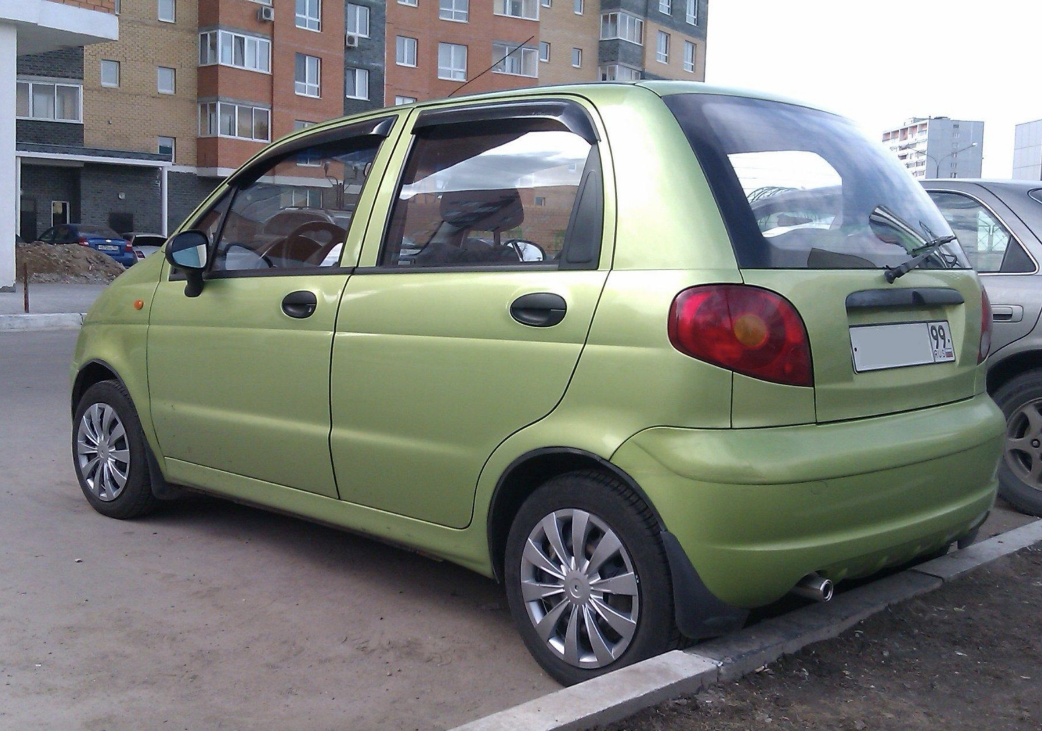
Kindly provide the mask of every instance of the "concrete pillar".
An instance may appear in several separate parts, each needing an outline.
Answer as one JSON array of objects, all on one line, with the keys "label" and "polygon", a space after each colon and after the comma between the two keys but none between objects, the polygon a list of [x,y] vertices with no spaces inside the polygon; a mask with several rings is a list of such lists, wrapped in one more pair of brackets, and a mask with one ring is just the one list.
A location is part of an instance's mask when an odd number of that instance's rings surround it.
[{"label": "concrete pillar", "polygon": [[15,266],[15,237],[20,214],[16,175],[16,123],[14,111],[16,104],[17,33],[15,25],[0,23],[0,110],[9,110],[0,115],[0,291],[13,291],[16,277]]}]

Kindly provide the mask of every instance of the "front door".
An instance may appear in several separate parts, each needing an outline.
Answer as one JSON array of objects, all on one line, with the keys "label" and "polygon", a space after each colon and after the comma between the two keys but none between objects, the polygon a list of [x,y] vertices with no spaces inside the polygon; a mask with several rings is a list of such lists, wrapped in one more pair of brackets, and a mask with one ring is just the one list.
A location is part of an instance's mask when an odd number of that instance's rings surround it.
[{"label": "front door", "polygon": [[176,478],[180,463],[197,468],[190,473],[217,482],[235,475],[334,497],[338,496],[329,455],[329,366],[337,308],[359,249],[364,222],[354,227],[354,214],[383,137],[343,138],[263,163],[263,168],[244,176],[192,226],[212,240],[210,268],[199,297],[186,297],[184,279],[164,275],[155,295],[148,339],[148,372],[152,414],[157,438]]}]

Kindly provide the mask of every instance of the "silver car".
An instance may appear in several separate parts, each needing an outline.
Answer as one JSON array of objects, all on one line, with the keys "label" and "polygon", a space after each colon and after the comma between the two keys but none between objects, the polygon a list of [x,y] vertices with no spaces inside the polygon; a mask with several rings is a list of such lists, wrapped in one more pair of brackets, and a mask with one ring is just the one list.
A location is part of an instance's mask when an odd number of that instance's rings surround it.
[{"label": "silver car", "polygon": [[1038,263],[1042,260],[1042,181],[1004,181],[941,179],[923,181],[923,185],[948,221],[980,276],[992,304],[993,337],[988,374],[988,390],[1007,417],[1007,434],[1004,455],[999,467],[1000,495],[1022,512],[1042,516],[1042,325],[1038,324],[1042,305],[1042,274]]}]

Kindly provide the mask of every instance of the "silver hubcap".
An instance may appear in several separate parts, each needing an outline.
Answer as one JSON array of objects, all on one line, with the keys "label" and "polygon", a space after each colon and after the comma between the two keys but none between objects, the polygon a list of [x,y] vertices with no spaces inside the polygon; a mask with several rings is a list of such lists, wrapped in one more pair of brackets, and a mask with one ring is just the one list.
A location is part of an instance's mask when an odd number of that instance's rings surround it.
[{"label": "silver hubcap", "polygon": [[114,409],[104,403],[95,403],[85,411],[78,426],[76,435],[77,465],[81,476],[93,495],[103,502],[113,501],[124,491],[130,467],[130,451],[125,429]]},{"label": "silver hubcap", "polygon": [[572,666],[586,669],[601,668],[619,658],[630,644],[637,626],[639,607],[638,579],[629,556],[618,537],[607,524],[592,514],[576,509],[563,509],[546,516],[530,533],[521,561],[521,587],[528,614],[538,634],[553,653]]}]

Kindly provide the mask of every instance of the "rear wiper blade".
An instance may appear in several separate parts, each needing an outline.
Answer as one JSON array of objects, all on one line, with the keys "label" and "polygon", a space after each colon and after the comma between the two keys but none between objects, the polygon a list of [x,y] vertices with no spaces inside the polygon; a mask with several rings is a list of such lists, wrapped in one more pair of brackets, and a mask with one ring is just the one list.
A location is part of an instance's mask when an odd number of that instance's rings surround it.
[{"label": "rear wiper blade", "polygon": [[915,255],[913,258],[893,268],[887,267],[884,276],[887,282],[891,284],[896,280],[918,266],[942,246],[955,240],[956,236],[950,235],[937,238],[911,250],[909,253]]}]

